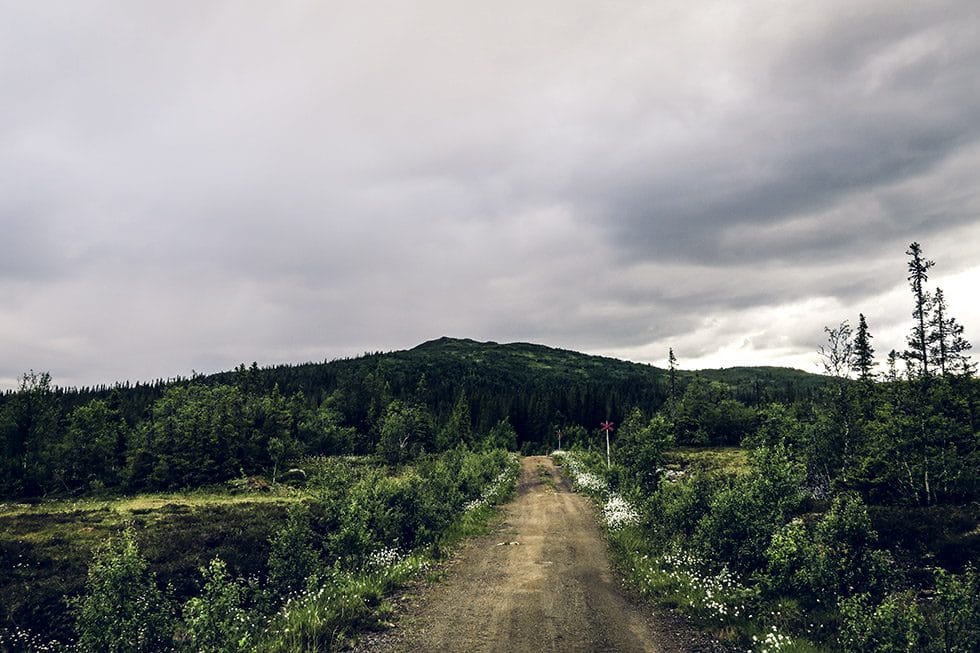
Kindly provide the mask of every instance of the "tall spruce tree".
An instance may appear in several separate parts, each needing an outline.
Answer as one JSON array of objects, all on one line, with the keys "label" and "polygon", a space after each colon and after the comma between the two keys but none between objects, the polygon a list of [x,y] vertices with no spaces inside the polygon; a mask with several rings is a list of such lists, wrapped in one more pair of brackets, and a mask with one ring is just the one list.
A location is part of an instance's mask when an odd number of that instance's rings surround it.
[{"label": "tall spruce tree", "polygon": [[858,374],[859,379],[866,382],[872,380],[874,376],[872,371],[875,364],[874,357],[874,349],[869,342],[873,337],[869,331],[865,316],[864,317],[863,313],[859,315],[859,322],[853,343],[853,356],[852,371]]},{"label": "tall spruce tree", "polygon": [[929,336],[928,325],[931,299],[931,295],[925,288],[925,284],[928,280],[928,271],[936,264],[932,261],[924,258],[920,244],[913,241],[905,253],[911,257],[908,263],[908,279],[913,293],[915,304],[912,315],[915,321],[912,332],[908,338],[908,348],[905,353],[906,359],[917,367],[919,375],[924,378],[929,376]]},{"label": "tall spruce tree", "polygon": [[928,337],[930,347],[929,352],[931,357],[943,376],[947,376],[947,359],[950,343],[949,322],[944,294],[941,288],[937,288],[931,302],[932,313],[929,323],[930,330]]}]

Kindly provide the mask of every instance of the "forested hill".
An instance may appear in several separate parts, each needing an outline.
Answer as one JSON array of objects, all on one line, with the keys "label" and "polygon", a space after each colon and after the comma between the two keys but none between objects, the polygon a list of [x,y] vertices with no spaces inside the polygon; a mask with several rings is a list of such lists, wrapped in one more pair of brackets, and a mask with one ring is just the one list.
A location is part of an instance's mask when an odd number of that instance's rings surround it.
[{"label": "forested hill", "polygon": [[[78,389],[57,388],[47,373],[25,373],[21,390],[0,396],[0,495],[38,495],[101,486],[121,486],[136,490],[194,486],[247,473],[275,473],[279,465],[302,454],[379,453],[396,460],[465,443],[473,447],[496,446],[528,452],[545,452],[554,447],[556,430],[564,430],[566,444],[599,442],[594,432],[602,419],[619,423],[634,407],[651,415],[663,406],[670,392],[669,372],[655,367],[530,344],[498,344],[443,338],[406,350],[325,362],[260,368],[256,365],[194,378]],[[793,370],[766,368],[680,372],[675,375],[677,442],[693,444],[736,444],[757,425],[758,406],[772,401],[791,402],[812,397],[826,378]]]},{"label": "forested hill", "polygon": [[[358,357],[317,363],[264,367],[240,365],[236,370],[191,378],[80,389],[52,388],[64,414],[94,399],[108,399],[131,427],[149,416],[153,404],[170,388],[190,385],[233,386],[250,395],[265,395],[277,388],[287,398],[301,393],[304,405],[313,410],[328,400],[345,425],[365,434],[377,432],[379,418],[390,400],[397,399],[427,406],[437,427],[446,423],[462,397],[469,410],[473,432],[486,433],[502,420],[509,420],[520,442],[541,443],[563,425],[579,424],[591,428],[604,419],[620,420],[627,410],[637,406],[651,415],[664,404],[669,390],[668,372],[657,367],[528,343],[501,344],[443,337],[408,350],[366,354]],[[789,368],[745,367],[716,370],[677,371],[676,391],[680,397],[692,380],[698,377],[704,401],[717,403],[728,398],[753,407],[771,401],[791,402],[809,397],[826,382],[826,377]],[[13,393],[0,397],[0,405],[12,401]]]},{"label": "forested hill", "polygon": [[[368,433],[377,412],[392,398],[427,405],[437,424],[446,422],[460,396],[464,397],[471,411],[473,430],[484,434],[502,419],[508,419],[522,441],[538,441],[565,423],[594,426],[604,419],[619,420],[628,409],[637,406],[650,413],[662,407],[668,392],[667,371],[653,366],[529,343],[478,342],[470,339],[442,337],[406,350],[371,354],[328,362],[244,368],[203,377],[199,382],[247,385],[250,390],[264,392],[276,386],[287,396],[301,391],[308,400],[321,402],[332,395],[347,424]],[[752,405],[773,401],[792,401],[808,398],[826,383],[826,377],[786,368],[766,367],[738,367],[723,370],[677,371],[677,392],[681,394],[695,377],[725,385],[715,393]]]}]

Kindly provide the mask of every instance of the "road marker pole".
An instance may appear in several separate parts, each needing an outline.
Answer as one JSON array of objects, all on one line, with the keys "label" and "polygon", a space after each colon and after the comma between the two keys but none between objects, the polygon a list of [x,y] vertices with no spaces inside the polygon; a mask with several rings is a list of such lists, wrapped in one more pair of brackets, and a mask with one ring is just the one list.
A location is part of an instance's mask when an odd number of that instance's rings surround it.
[{"label": "road marker pole", "polygon": [[600,430],[605,432],[606,443],[607,465],[607,469],[611,466],[610,459],[610,448],[609,433],[614,430],[614,426],[613,422],[609,421],[605,421],[600,423]]}]

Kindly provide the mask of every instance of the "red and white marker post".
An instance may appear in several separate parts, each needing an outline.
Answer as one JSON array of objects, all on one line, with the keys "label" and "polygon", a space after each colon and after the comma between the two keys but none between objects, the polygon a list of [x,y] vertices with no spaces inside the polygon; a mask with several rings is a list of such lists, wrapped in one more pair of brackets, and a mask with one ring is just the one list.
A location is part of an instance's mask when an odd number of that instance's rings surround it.
[{"label": "red and white marker post", "polygon": [[606,442],[607,464],[607,470],[610,466],[610,448],[609,433],[614,430],[614,423],[610,421],[605,421],[600,423],[600,430],[605,432]]}]

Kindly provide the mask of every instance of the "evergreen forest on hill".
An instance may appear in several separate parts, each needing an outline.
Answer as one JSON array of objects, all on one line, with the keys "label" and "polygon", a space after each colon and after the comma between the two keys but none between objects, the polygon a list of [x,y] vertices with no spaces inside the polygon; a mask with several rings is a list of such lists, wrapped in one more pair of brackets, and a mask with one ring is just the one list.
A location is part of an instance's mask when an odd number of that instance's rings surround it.
[{"label": "evergreen forest on hill", "polygon": [[[449,449],[460,441],[470,446],[497,445],[526,452],[545,453],[555,446],[555,431],[564,428],[586,445],[601,420],[618,420],[635,406],[651,414],[663,406],[670,391],[666,371],[654,367],[530,344],[501,344],[442,338],[408,350],[321,363],[260,368],[255,365],[213,375],[143,384],[74,389],[57,388],[47,373],[25,373],[20,390],[0,395],[0,494],[10,497],[72,495],[108,488],[137,490],[188,488],[254,474],[274,475],[285,461],[303,455],[371,454],[377,452],[398,458]],[[692,432],[679,440],[705,444],[737,444],[752,427],[755,408],[770,402],[812,401],[827,382],[823,376],[779,368],[736,368],[675,373]],[[393,435],[398,419],[411,433]]]},{"label": "evergreen forest on hill", "polygon": [[[0,398],[0,651],[29,650],[331,650],[387,618],[386,595],[407,579],[417,577],[456,540],[480,531],[513,486],[518,452],[554,453],[579,488],[594,497],[623,573],[642,595],[680,611],[733,648],[766,651],[976,651],[980,645],[977,562],[980,557],[980,385],[965,334],[940,288],[928,284],[932,263],[915,242],[906,251],[911,321],[906,349],[881,356],[874,348],[873,315],[825,327],[827,340],[818,350],[825,374],[769,367],[681,371],[671,349],[668,370],[526,343],[500,344],[441,338],[407,350],[318,363],[261,368],[255,364],[212,375],[94,388],[59,388],[45,372],[26,372],[19,389]],[[607,455],[601,421],[615,422]]]}]

